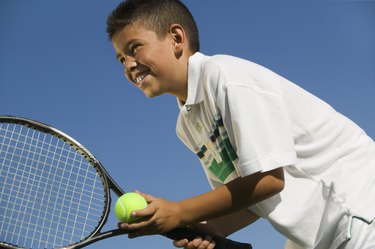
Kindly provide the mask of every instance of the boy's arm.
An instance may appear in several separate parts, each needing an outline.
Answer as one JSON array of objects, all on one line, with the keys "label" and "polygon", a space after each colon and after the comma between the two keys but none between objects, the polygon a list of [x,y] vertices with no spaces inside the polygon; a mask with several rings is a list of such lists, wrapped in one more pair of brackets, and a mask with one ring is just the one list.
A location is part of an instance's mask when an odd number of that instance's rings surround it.
[{"label": "boy's arm", "polygon": [[284,175],[282,167],[268,172],[257,173],[244,177],[238,178],[216,189],[201,195],[178,202],[172,202],[144,194],[149,203],[148,207],[132,214],[135,216],[145,217],[142,221],[131,224],[124,223],[120,224],[120,228],[133,231],[128,237],[136,237],[146,235],[164,233],[174,228],[197,223],[201,221],[213,219],[234,213],[244,209],[256,203],[266,199],[280,192],[284,187]]},{"label": "boy's arm", "polygon": [[247,208],[237,212],[224,216],[208,221],[209,226],[214,235],[217,235],[222,237],[226,237],[247,226],[253,223],[257,220],[259,219],[259,217],[248,209]]},{"label": "boy's arm", "polygon": [[230,214],[236,212],[268,198],[280,192],[284,187],[284,175],[282,167],[268,172],[257,173],[244,177],[238,178],[210,192],[182,201],[179,203],[181,210],[181,221],[182,225],[190,224],[205,220],[209,220]]},{"label": "boy's arm", "polygon": [[202,234],[211,235],[211,236],[198,237],[191,241],[189,241],[186,239],[177,240],[173,241],[173,245],[178,248],[213,248],[215,245],[215,241],[212,240],[212,235],[223,237],[226,237],[231,234],[251,224],[256,221],[259,217],[248,209],[246,208],[235,213],[214,219],[209,221],[196,224],[192,226],[195,230],[202,231]]}]

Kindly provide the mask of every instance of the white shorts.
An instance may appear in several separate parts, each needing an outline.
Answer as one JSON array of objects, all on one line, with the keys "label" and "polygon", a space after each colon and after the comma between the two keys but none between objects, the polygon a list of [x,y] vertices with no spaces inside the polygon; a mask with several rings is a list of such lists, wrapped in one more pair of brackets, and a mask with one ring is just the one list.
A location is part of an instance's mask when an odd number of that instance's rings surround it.
[{"label": "white shorts", "polygon": [[342,245],[337,248],[339,249],[374,249],[375,247],[375,221],[368,222],[360,218],[354,217],[353,216],[352,223],[350,230],[350,239],[342,244]]},{"label": "white shorts", "polygon": [[[349,233],[350,233],[350,239],[342,243],[337,249],[375,249],[375,220],[369,222],[361,218],[353,217],[352,220]],[[304,248],[294,243],[293,241],[287,240],[284,249],[304,249]]]}]

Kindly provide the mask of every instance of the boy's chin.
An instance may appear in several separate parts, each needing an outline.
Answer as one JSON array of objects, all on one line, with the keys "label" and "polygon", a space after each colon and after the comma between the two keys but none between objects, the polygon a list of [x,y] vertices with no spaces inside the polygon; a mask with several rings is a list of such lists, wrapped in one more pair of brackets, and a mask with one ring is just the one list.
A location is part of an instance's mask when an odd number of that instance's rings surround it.
[{"label": "boy's chin", "polygon": [[148,98],[154,98],[159,96],[163,94],[158,92],[159,93],[157,93],[149,91],[143,91],[144,95]]}]

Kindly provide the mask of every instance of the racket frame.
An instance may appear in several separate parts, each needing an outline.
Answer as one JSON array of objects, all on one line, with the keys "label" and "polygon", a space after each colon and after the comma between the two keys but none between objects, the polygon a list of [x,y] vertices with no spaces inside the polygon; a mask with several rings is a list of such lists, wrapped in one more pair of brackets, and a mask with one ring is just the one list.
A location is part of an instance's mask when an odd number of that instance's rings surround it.
[{"label": "racket frame", "polygon": [[[105,208],[101,220],[95,229],[90,235],[78,242],[59,248],[62,249],[78,249],[100,240],[128,233],[128,231],[117,229],[107,231],[102,233],[101,230],[106,223],[107,222],[111,207],[111,190],[118,196],[122,196],[125,192],[113,179],[109,174],[104,167],[96,157],[80,143],[65,133],[48,125],[35,120],[34,120],[7,115],[5,116],[0,116],[0,123],[9,123],[23,125],[35,130],[52,135],[63,141],[76,150],[94,167],[99,175],[105,191]],[[178,228],[166,233],[162,235],[173,240],[178,240],[186,238],[190,241],[194,239],[197,236],[202,236],[201,233],[187,227],[185,228]],[[252,248],[251,244],[243,243],[234,241],[220,237],[212,236],[216,244],[215,249],[250,249]],[[21,248],[0,241],[0,249],[21,249]]]}]

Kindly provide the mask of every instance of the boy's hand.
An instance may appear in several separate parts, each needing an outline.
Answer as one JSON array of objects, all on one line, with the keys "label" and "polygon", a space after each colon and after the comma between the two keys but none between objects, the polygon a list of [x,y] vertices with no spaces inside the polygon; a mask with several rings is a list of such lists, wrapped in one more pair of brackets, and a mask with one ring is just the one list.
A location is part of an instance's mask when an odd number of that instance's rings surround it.
[{"label": "boy's hand", "polygon": [[197,237],[193,240],[189,242],[187,239],[185,239],[173,241],[173,245],[178,248],[193,249],[214,249],[215,245],[215,241],[212,240],[211,236],[208,235],[203,238],[201,237]]},{"label": "boy's hand", "polygon": [[141,236],[158,234],[162,234],[173,229],[178,227],[182,225],[180,217],[182,216],[180,207],[178,203],[169,201],[146,194],[140,193],[148,202],[148,206],[146,208],[132,213],[133,217],[142,217],[142,219],[136,222],[130,224],[128,223],[120,223],[118,228],[129,231],[129,238],[135,238]]},{"label": "boy's hand", "polygon": [[[199,236],[197,236],[194,240],[190,241],[186,239],[178,240],[173,241],[173,245],[178,248],[193,249],[213,249],[215,246],[215,241],[213,241],[211,236],[207,235],[203,238]],[[202,222],[191,226],[194,230],[201,231],[202,234],[211,234],[215,234],[215,229],[210,225],[206,222]]]}]

